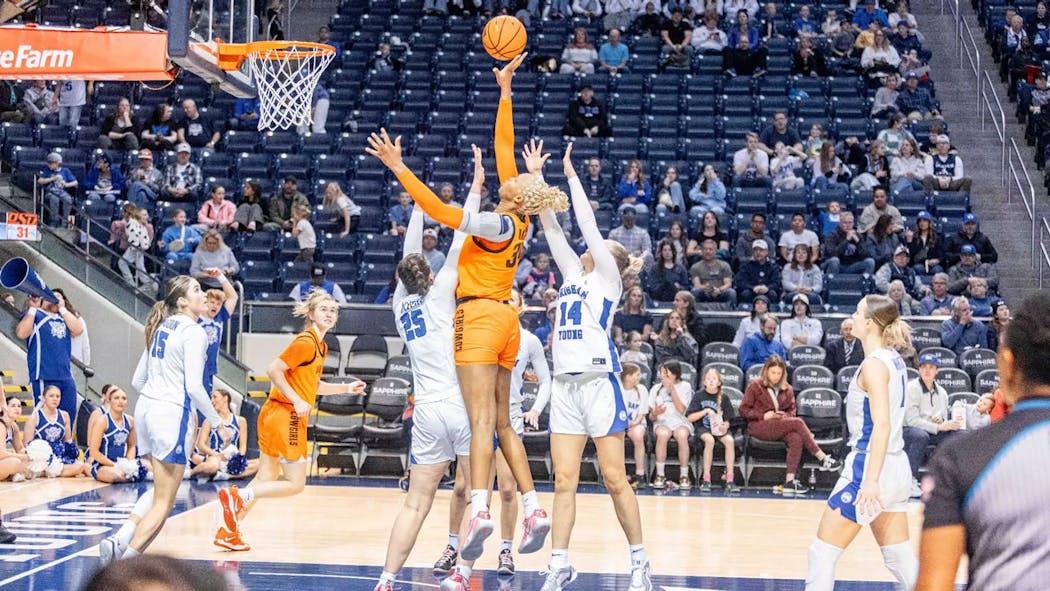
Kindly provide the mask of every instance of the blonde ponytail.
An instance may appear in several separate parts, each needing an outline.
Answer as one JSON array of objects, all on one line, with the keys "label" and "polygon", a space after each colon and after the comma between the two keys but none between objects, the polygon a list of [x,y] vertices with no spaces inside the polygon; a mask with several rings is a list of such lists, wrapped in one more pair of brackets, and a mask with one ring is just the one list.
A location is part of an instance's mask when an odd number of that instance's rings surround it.
[{"label": "blonde ponytail", "polygon": [[144,326],[146,348],[150,347],[157,329],[166,319],[179,311],[178,306],[179,299],[185,297],[192,285],[198,284],[197,280],[190,276],[180,275],[169,279],[166,285],[166,295],[164,299],[155,303],[151,309]]},{"label": "blonde ponytail", "polygon": [[915,352],[911,337],[912,330],[909,324],[899,317],[883,328],[882,333],[883,342],[885,346],[896,350],[904,357],[911,357]]},{"label": "blonde ponytail", "polygon": [[548,208],[556,212],[566,212],[569,207],[569,200],[565,192],[548,184],[537,176],[522,190],[521,195],[523,199],[522,210],[527,215],[535,215]]},{"label": "blonde ponytail", "polygon": [[865,304],[867,315],[880,329],[884,347],[896,349],[903,357],[913,356],[915,352],[911,338],[911,327],[900,316],[898,305],[890,298],[884,295],[870,294],[862,300]]},{"label": "blonde ponytail", "polygon": [[145,335],[145,344],[148,349],[152,344],[152,340],[157,328],[165,319],[171,315],[165,301],[162,300],[155,303],[152,307],[146,321],[144,329]]},{"label": "blonde ponytail", "polygon": [[622,244],[613,240],[605,239],[605,245],[616,262],[622,278],[640,272],[644,266],[644,259],[633,255],[630,255]]}]

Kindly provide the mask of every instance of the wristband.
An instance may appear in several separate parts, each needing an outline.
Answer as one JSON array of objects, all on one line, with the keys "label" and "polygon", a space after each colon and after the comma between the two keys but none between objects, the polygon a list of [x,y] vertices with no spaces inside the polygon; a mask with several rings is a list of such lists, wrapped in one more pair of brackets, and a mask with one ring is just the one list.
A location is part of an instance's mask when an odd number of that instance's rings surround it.
[{"label": "wristband", "polygon": [[68,311],[66,307],[65,306],[58,308],[59,315],[63,315]]}]

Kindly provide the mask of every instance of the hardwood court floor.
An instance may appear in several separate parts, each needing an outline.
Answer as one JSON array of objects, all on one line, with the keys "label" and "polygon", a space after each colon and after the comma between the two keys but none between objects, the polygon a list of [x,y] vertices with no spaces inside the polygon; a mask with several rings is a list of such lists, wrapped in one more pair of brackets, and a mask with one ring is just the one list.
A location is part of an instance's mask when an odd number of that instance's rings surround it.
[{"label": "hardwood court floor", "polygon": [[[175,512],[150,550],[192,560],[224,563],[251,589],[370,590],[383,563],[390,527],[405,495],[388,480],[314,478],[303,494],[288,499],[261,501],[241,527],[252,551],[241,553],[224,552],[210,545],[217,523],[216,483],[186,483],[181,490]],[[799,500],[774,497],[763,491],[748,491],[735,498],[695,493],[639,494],[647,550],[652,561],[656,589],[667,591],[706,589],[782,591],[801,589],[806,567],[806,553],[824,504],[821,492]],[[21,535],[16,548],[0,546],[0,588],[39,589],[76,589],[97,567],[97,545],[105,531],[115,527],[145,485],[101,486],[85,479],[35,482],[27,486],[0,484],[4,522]],[[627,547],[607,496],[592,484],[579,496],[576,526],[570,550],[570,562],[583,573],[573,589],[617,589],[626,586]],[[447,542],[449,489],[442,489],[403,572],[403,589],[432,589],[437,586],[429,570]],[[865,530],[843,556],[837,568],[841,591],[881,591],[892,588],[878,548]],[[519,575],[512,581],[495,580],[498,532],[489,540],[471,589],[539,589],[550,549],[516,558]],[[908,513],[916,541],[922,507],[916,502]],[[541,483],[541,501],[549,510],[553,494]],[[492,509],[498,524],[499,504]]]}]

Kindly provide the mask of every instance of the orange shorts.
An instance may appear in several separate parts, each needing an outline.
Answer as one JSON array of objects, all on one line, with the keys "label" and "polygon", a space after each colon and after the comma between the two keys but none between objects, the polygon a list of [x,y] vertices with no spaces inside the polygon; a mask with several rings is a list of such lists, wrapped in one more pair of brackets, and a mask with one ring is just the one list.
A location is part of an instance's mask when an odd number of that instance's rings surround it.
[{"label": "orange shorts", "polygon": [[287,463],[301,462],[307,460],[307,422],[306,417],[297,417],[291,405],[274,401],[269,399],[261,408],[258,419],[258,429],[257,433],[260,452],[268,456],[277,457]]},{"label": "orange shorts", "polygon": [[456,365],[486,365],[497,364],[509,370],[513,369],[518,353],[520,337],[520,326],[517,311],[507,304],[493,300],[481,298],[467,301],[457,306],[454,322],[454,357]]}]

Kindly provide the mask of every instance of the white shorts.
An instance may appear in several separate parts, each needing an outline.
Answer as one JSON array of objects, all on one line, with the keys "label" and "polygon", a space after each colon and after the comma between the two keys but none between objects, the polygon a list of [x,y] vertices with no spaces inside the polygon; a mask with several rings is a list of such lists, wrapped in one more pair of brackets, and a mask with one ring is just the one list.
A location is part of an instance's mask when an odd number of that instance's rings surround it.
[{"label": "white shorts", "polygon": [[155,459],[167,463],[187,465],[194,448],[193,441],[195,430],[193,409],[140,396],[136,404],[134,419],[137,452],[139,456],[151,456]]},{"label": "white shorts", "polygon": [[523,436],[524,430],[523,408],[520,402],[511,401],[510,408],[510,419],[511,425],[519,436]]},{"label": "white shorts", "polygon": [[[868,459],[868,454],[854,450],[846,457],[843,470],[827,502],[832,509],[839,509],[843,516],[860,525],[869,525],[879,514],[858,513],[855,503]],[[879,480],[879,488],[884,512],[906,512],[910,495],[912,478],[908,457],[902,452],[887,454]]]},{"label": "white shorts", "polygon": [[412,464],[429,465],[452,461],[458,456],[469,456],[471,436],[470,423],[461,395],[457,394],[446,399],[416,404],[412,415],[413,425],[411,435],[411,450],[410,459]]},{"label": "white shorts", "polygon": [[670,430],[672,433],[678,429],[683,427],[687,429],[691,437],[694,433],[694,424],[682,417],[676,416],[667,416],[666,413],[654,423],[654,432],[659,427],[664,427]]},{"label": "white shorts", "polygon": [[579,435],[587,435],[591,437],[600,437],[625,431],[628,424],[628,417],[620,383],[616,375],[612,373],[587,372],[575,375],[566,374],[555,376],[552,385],[550,420],[550,432],[556,434]]}]

